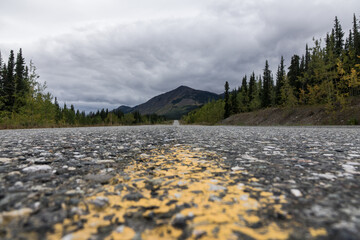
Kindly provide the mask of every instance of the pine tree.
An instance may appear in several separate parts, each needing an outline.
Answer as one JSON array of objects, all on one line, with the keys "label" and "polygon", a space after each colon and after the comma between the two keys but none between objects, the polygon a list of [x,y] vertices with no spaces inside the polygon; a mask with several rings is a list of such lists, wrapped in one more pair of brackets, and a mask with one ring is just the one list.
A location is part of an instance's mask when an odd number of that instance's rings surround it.
[{"label": "pine tree", "polygon": [[337,17],[335,17],[334,29],[335,47],[335,53],[338,58],[341,54],[343,49],[344,43],[344,38],[343,40],[344,35],[344,31],[343,33],[341,25]]},{"label": "pine tree", "polygon": [[262,107],[265,108],[271,106],[272,100],[272,79],[271,70],[269,69],[269,65],[267,60],[266,59],[265,66],[265,67],[263,75],[263,83],[262,102]]},{"label": "pine tree", "polygon": [[305,71],[307,71],[309,67],[309,64],[311,60],[311,56],[309,51],[308,44],[306,44],[305,57]]},{"label": "pine tree", "polygon": [[258,77],[258,82],[257,80],[258,84],[258,89],[259,93],[260,105],[261,107],[261,103],[263,94],[263,84],[262,77],[260,74]]},{"label": "pine tree", "polygon": [[358,22],[355,14],[354,13],[353,20],[353,27],[352,31],[353,37],[353,43],[355,55],[355,62],[359,64],[360,62],[360,58],[356,57],[359,56],[360,56],[360,36]]},{"label": "pine tree", "polygon": [[250,77],[249,84],[249,86],[248,97],[250,103],[254,98],[254,94],[256,87],[256,82],[255,75],[254,71]]},{"label": "pine tree", "polygon": [[4,78],[3,61],[1,51],[0,52],[0,112],[3,109],[4,105],[4,93],[5,95],[4,88]]},{"label": "pine tree", "polygon": [[7,65],[6,74],[4,80],[4,86],[3,84],[4,92],[4,96],[5,110],[12,112],[15,98],[14,99],[15,89],[14,70],[15,64],[14,53],[11,49],[10,54]]},{"label": "pine tree", "polygon": [[25,77],[25,60],[22,55],[22,49],[20,49],[18,54],[17,55],[15,66],[15,73],[14,77],[15,85],[15,110],[17,110],[25,104],[26,96],[26,95],[28,91],[28,86],[27,81]]},{"label": "pine tree", "polygon": [[230,101],[231,99],[231,114],[235,114],[239,113],[239,106],[237,98],[238,94],[238,91],[235,89],[234,89],[231,94]]},{"label": "pine tree", "polygon": [[240,110],[243,112],[247,112],[248,110],[249,102],[248,91],[247,76],[245,75],[242,80],[242,82],[240,96],[241,105]]},{"label": "pine tree", "polygon": [[350,51],[352,51],[354,47],[353,42],[352,36],[352,32],[353,31],[349,30],[349,35],[347,39],[345,40],[345,44],[344,48],[347,54]]},{"label": "pine tree", "polygon": [[225,119],[229,117],[231,113],[230,99],[229,92],[229,84],[226,80],[225,87],[225,104],[224,108],[225,112],[224,113],[224,117]]},{"label": "pine tree", "polygon": [[285,75],[284,77],[284,83],[280,91],[281,100],[281,104],[282,106],[291,107],[295,106],[297,103],[297,99],[295,95],[294,96],[293,88],[289,83],[288,79]]},{"label": "pine tree", "polygon": [[260,75],[255,78],[255,76],[254,75],[255,83],[253,87],[253,92],[252,96],[253,96],[251,101],[250,102],[249,107],[250,111],[253,111],[261,108],[262,90],[262,80],[261,75]]},{"label": "pine tree", "polygon": [[301,76],[300,63],[300,58],[298,55],[294,55],[291,59],[291,62],[289,68],[288,75],[289,83],[295,90],[295,95],[297,96],[302,84],[301,83],[298,78]]},{"label": "pine tree", "polygon": [[59,105],[56,96],[55,99],[54,103],[55,107],[55,120],[56,124],[59,124],[62,118],[62,116],[61,109]]},{"label": "pine tree", "polygon": [[300,61],[300,76],[304,74],[305,70],[305,57],[303,54]]},{"label": "pine tree", "polygon": [[280,105],[282,104],[281,89],[283,88],[285,75],[285,70],[284,59],[282,55],[281,59],[280,64],[278,67],[276,78],[276,105]]},{"label": "pine tree", "polygon": [[0,52],[0,100],[4,93],[3,92],[3,82],[4,78],[3,73],[3,61],[1,51]]}]

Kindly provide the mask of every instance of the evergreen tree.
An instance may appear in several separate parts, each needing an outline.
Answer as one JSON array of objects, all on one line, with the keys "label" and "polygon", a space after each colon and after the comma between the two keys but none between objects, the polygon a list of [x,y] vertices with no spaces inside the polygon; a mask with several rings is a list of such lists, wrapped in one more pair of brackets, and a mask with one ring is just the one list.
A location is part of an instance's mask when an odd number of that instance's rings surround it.
[{"label": "evergreen tree", "polygon": [[293,89],[293,87],[289,84],[288,77],[287,78],[284,74],[284,82],[282,86],[280,91],[281,101],[280,101],[282,106],[290,107],[294,107],[297,103],[297,99],[294,94]]},{"label": "evergreen tree", "polygon": [[258,84],[258,89],[260,102],[260,106],[261,106],[263,93],[263,84],[262,77],[260,74],[258,77],[258,82],[257,80]]},{"label": "evergreen tree", "polygon": [[355,55],[355,62],[359,64],[360,62],[360,58],[357,57],[360,56],[360,36],[358,22],[355,14],[354,13],[353,20],[353,27],[352,31],[353,37],[353,44]]},{"label": "evergreen tree", "polygon": [[225,87],[225,97],[224,95],[225,100],[224,113],[224,117],[225,119],[229,117],[231,113],[230,97],[229,94],[229,84],[226,80]]},{"label": "evergreen tree", "polygon": [[25,69],[25,60],[22,55],[22,49],[20,49],[18,54],[17,55],[15,66],[15,73],[14,77],[15,83],[15,110],[17,110],[21,107],[25,105],[26,97],[27,92],[28,94],[28,87],[27,80],[25,74],[26,74]]},{"label": "evergreen tree", "polygon": [[245,75],[242,80],[242,82],[240,96],[241,105],[240,110],[243,112],[247,112],[248,110],[249,102],[248,91],[247,76]]},{"label": "evergreen tree", "polygon": [[272,79],[271,70],[269,69],[269,65],[267,60],[266,59],[265,67],[263,75],[263,86],[262,99],[261,106],[265,108],[271,106],[272,100],[272,87],[273,89],[272,82],[273,82]]},{"label": "evergreen tree", "polygon": [[102,120],[103,122],[107,116],[105,109],[103,108],[100,112],[100,116]]},{"label": "evergreen tree", "polygon": [[136,124],[141,123],[141,115],[139,111],[135,111],[133,114],[134,118],[134,122],[132,122]]},{"label": "evergreen tree", "polygon": [[353,31],[349,30],[349,35],[347,39],[346,37],[344,48],[345,52],[348,53],[349,51],[353,51],[354,45],[353,46],[352,32]]},{"label": "evergreen tree", "polygon": [[334,52],[338,58],[341,54],[343,49],[344,43],[344,38],[343,40],[344,35],[344,31],[343,33],[341,25],[337,17],[335,17],[334,29],[335,51],[336,52]]},{"label": "evergreen tree", "polygon": [[285,79],[285,70],[284,59],[282,55],[281,59],[280,64],[278,67],[276,78],[276,102],[274,102],[278,105],[280,105],[282,104],[281,89],[283,88]]},{"label": "evergreen tree", "polygon": [[254,94],[256,87],[256,82],[255,75],[254,71],[250,77],[249,84],[249,86],[248,97],[250,103],[254,98]]},{"label": "evergreen tree", "polygon": [[301,77],[300,62],[300,58],[298,55],[294,55],[291,59],[291,62],[289,68],[288,75],[289,83],[295,90],[295,95],[299,95],[297,94],[302,85],[298,78],[300,75]]},{"label": "evergreen tree", "polygon": [[6,73],[3,86],[4,90],[4,96],[5,110],[12,112],[14,104],[15,99],[14,94],[15,96],[15,89],[14,70],[15,64],[14,53],[11,49],[10,54],[7,66]]},{"label": "evergreen tree", "polygon": [[309,51],[308,44],[306,44],[305,57],[305,71],[307,71],[309,66],[309,64],[311,60],[311,56]]},{"label": "evergreen tree", "polygon": [[1,51],[0,52],[0,89],[3,89],[3,84],[2,86],[3,82],[3,77],[2,73],[3,69],[3,61]]},{"label": "evergreen tree", "polygon": [[1,112],[4,102],[3,102],[4,100],[3,98],[4,94],[4,85],[3,87],[4,82],[4,78],[3,65],[3,61],[1,51],[0,52],[0,110]]},{"label": "evergreen tree", "polygon": [[237,97],[238,95],[238,91],[235,89],[234,89],[231,94],[231,98],[230,96],[231,102],[231,114],[235,114],[239,113],[239,106]]},{"label": "evergreen tree", "polygon": [[75,124],[75,109],[73,103],[72,105],[71,103],[70,108],[67,113],[68,113],[67,118],[67,122],[72,125]]},{"label": "evergreen tree", "polygon": [[258,109],[261,108],[261,104],[262,90],[262,80],[261,76],[257,76],[255,80],[255,84],[253,86],[253,90],[252,99],[250,102],[249,107],[250,111],[253,111]]},{"label": "evergreen tree", "polygon": [[303,54],[300,61],[300,76],[304,74],[305,70],[305,57]]},{"label": "evergreen tree", "polygon": [[54,101],[55,109],[55,120],[56,124],[59,124],[62,118],[62,116],[61,109],[59,105],[56,96]]}]

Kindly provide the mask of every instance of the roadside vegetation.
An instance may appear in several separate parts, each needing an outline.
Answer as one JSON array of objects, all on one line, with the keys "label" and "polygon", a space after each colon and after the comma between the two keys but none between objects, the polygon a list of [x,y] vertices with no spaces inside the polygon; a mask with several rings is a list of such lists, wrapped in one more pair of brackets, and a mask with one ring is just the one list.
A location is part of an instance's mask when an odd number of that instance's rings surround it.
[{"label": "roadside vegetation", "polygon": [[74,105],[67,106],[66,103],[60,108],[57,98],[52,96],[49,92],[46,92],[46,83],[42,84],[38,81],[39,77],[36,72],[36,68],[32,62],[27,66],[21,48],[15,57],[14,50],[11,51],[7,62],[4,61],[0,53],[0,128],[23,128],[48,127],[94,126],[117,125],[125,125],[148,124],[164,123],[166,119],[155,114],[149,115],[142,115],[138,112],[130,113],[124,115],[121,111],[110,111],[103,109],[96,112],[91,112],[87,114],[83,111],[75,110]]},{"label": "roadside vegetation", "polygon": [[[224,98],[215,102],[208,103],[201,108],[190,113],[181,120],[185,123],[201,123],[214,124],[235,114],[250,112],[261,109],[265,109],[270,107],[293,108],[304,106],[314,106],[318,105],[323,106],[328,114],[332,114],[339,111],[342,111],[348,107],[351,99],[360,98],[360,37],[359,22],[354,13],[353,20],[353,26],[346,37],[339,20],[336,16],[333,27],[324,39],[314,39],[313,47],[309,48],[306,43],[305,52],[302,56],[296,55],[292,55],[290,66],[286,69],[283,56],[281,57],[275,77],[271,71],[267,59],[265,62],[264,72],[260,75],[256,75],[253,71],[249,78],[246,74],[242,79],[241,85],[231,91],[228,82],[225,83],[225,89]],[[348,120],[353,123],[358,123],[360,119],[352,118]]]}]

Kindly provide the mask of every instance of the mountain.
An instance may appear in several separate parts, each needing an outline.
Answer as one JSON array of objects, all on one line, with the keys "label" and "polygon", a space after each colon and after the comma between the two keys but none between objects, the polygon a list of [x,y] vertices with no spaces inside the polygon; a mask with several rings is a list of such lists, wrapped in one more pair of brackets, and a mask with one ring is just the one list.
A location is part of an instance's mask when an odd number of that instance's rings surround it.
[{"label": "mountain", "polygon": [[115,110],[120,110],[121,112],[125,114],[128,113],[132,112],[133,108],[128,106],[123,105],[121,106]]},{"label": "mountain", "polygon": [[184,115],[193,110],[201,106],[210,101],[219,99],[221,97],[217,94],[205,91],[197,90],[191,88],[186,86],[181,86],[173,90],[154,97],[142,104],[136,106],[132,108],[125,106],[121,106],[117,109],[125,113],[138,111],[142,114],[153,114],[153,113],[166,116],[169,119],[180,119]]}]

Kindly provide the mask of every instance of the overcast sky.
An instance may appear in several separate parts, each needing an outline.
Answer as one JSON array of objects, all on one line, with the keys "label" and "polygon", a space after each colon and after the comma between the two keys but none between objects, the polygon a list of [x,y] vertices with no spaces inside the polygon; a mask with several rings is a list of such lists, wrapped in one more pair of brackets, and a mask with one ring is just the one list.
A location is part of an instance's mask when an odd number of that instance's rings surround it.
[{"label": "overcast sky", "polygon": [[86,0],[0,0],[0,50],[6,59],[11,48],[17,52],[20,46],[27,61],[33,60],[41,81],[47,81],[48,90],[62,102],[74,104],[76,109],[89,111],[104,108],[112,109],[122,105],[133,106],[144,102],[154,96],[183,85],[198,89],[222,93],[225,81],[229,81],[231,88],[239,86],[243,76],[253,71],[257,74],[261,74],[267,58],[271,67],[275,72],[282,54],[288,66],[292,54],[303,54],[306,42],[312,45],[312,38],[322,38],[332,29],[334,17],[338,17],[347,36],[352,24],[353,12],[359,19],[360,0],[354,0],[256,0]]}]

